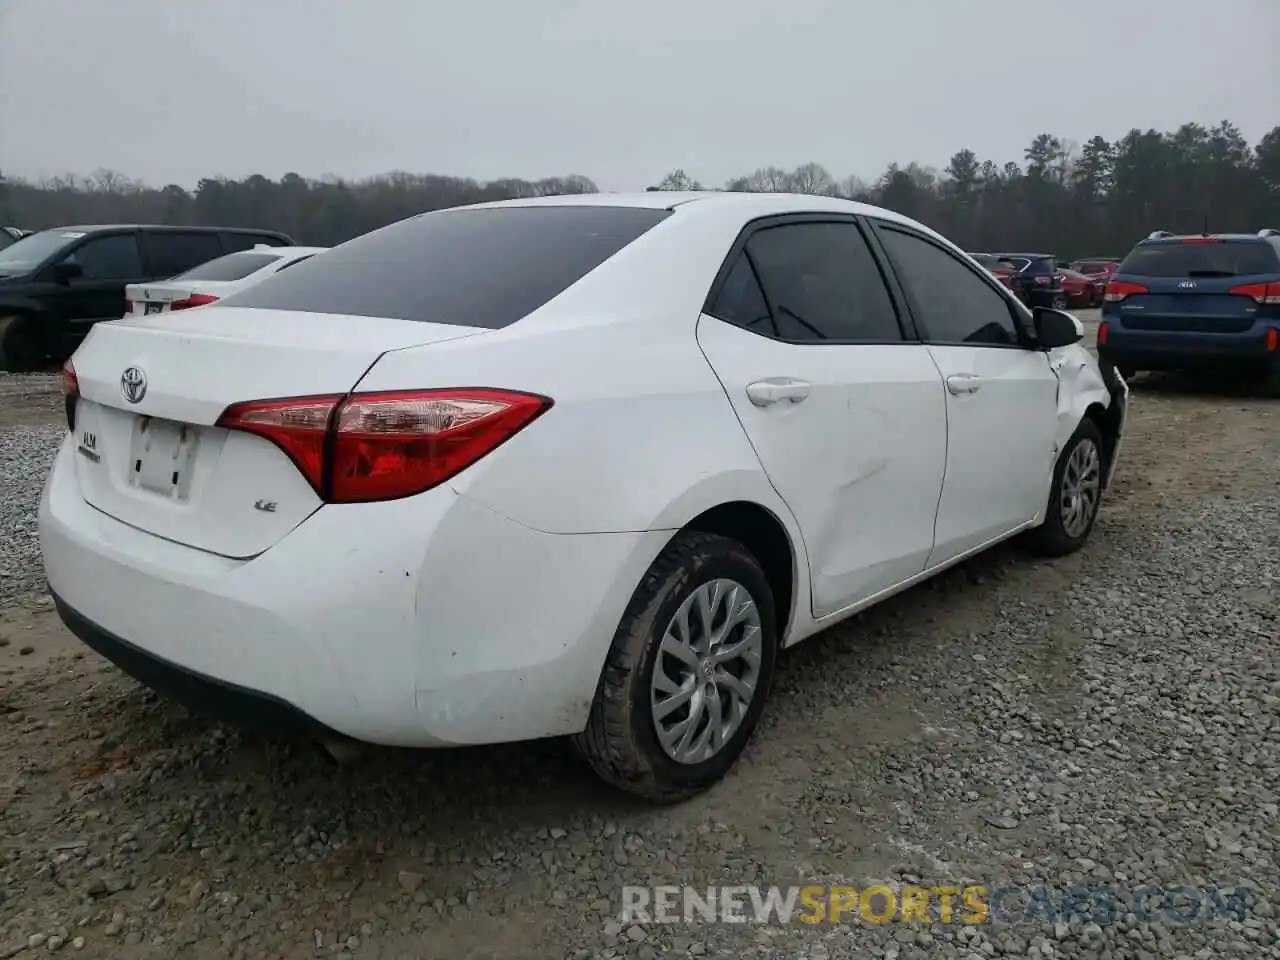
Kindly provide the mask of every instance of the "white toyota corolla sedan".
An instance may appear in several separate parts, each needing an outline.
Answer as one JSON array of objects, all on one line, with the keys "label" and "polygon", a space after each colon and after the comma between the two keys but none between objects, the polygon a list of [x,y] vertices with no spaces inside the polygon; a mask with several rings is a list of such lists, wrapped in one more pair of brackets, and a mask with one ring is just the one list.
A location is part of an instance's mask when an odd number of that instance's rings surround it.
[{"label": "white toyota corolla sedan", "polygon": [[95,325],[64,371],[68,428],[39,507],[43,558],[59,614],[76,636],[144,683],[206,714],[334,744],[453,746],[569,735],[600,776],[653,801],[675,801],[714,784],[742,752],[764,709],[779,651],[1002,540],[1024,533],[1047,554],[1068,554],[1086,543],[1117,459],[1129,389],[1083,348],[1081,323],[1062,311],[1029,312],[974,261],[928,228],[883,209],[819,196],[649,193],[528,199],[430,212],[369,233],[206,308]]}]

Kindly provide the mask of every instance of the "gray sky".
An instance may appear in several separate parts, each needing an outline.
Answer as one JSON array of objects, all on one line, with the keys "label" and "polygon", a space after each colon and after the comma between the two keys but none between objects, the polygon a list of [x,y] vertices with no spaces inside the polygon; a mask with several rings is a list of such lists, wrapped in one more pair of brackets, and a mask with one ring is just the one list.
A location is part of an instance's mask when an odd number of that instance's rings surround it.
[{"label": "gray sky", "polygon": [[[876,177],[891,160],[941,165],[966,145],[984,158],[1018,161],[1032,136],[1048,131],[1080,142],[1097,133],[1113,139],[1135,126],[1161,128],[1231,117],[1253,143],[1280,118],[1280,0],[642,0],[81,0],[0,0],[0,170],[27,177],[108,168],[151,182],[192,185],[203,175],[283,174],[364,176],[396,169],[491,178],[586,174],[607,190],[641,188],[677,166],[713,185],[761,166],[820,162],[835,176]],[[1044,42],[1041,24],[1050,24],[1057,42]]]}]

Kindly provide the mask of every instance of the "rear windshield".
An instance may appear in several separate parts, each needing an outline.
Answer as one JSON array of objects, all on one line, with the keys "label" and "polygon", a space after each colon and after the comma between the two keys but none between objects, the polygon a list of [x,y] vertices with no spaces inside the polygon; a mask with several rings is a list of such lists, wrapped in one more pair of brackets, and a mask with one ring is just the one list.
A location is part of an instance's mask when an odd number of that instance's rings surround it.
[{"label": "rear windshield", "polygon": [[172,278],[174,280],[221,281],[234,281],[242,279],[280,259],[279,255],[252,253],[233,253],[208,261]]},{"label": "rear windshield", "polygon": [[1203,243],[1153,243],[1137,246],[1120,265],[1118,273],[1149,277],[1178,277],[1247,276],[1280,272],[1280,261],[1271,245],[1263,241],[1220,241]]},{"label": "rear windshield", "polygon": [[1079,261],[1074,264],[1072,268],[1084,274],[1094,274],[1106,272],[1112,264],[1107,261]]},{"label": "rear windshield", "polygon": [[402,221],[352,240],[317,257],[280,272],[222,302],[229,306],[382,317],[499,329],[517,321],[553,298],[671,214],[666,210],[610,206],[593,207],[573,205],[444,210]]},{"label": "rear windshield", "polygon": [[999,265],[996,257],[986,254],[976,253],[978,254],[970,254],[970,257],[983,267],[989,270],[994,270]]}]

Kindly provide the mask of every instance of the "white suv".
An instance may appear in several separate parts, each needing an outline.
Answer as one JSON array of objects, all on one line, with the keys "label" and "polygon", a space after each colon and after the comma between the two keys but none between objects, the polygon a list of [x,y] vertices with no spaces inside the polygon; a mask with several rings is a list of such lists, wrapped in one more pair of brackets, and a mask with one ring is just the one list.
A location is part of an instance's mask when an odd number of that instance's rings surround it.
[{"label": "white suv", "polygon": [[1065,312],[1029,312],[971,259],[929,229],[882,208],[812,196],[650,193],[529,199],[431,212],[360,237],[208,307],[96,325],[64,371],[69,428],[39,509],[45,566],[61,617],[80,638],[147,684],[210,714],[339,743],[446,746],[569,735],[602,777],[655,801],[675,801],[715,783],[741,752],[765,705],[778,651],[1001,540],[1025,532],[1053,555],[1078,549],[1090,534],[1123,430],[1128,388],[1081,347],[1081,324]]}]

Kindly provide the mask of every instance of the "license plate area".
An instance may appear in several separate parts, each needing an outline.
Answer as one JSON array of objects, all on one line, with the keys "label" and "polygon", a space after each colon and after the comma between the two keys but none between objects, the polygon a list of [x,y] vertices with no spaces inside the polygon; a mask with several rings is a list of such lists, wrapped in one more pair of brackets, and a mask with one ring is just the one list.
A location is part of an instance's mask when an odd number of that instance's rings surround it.
[{"label": "license plate area", "polygon": [[158,314],[164,311],[165,304],[161,302],[146,302],[144,308],[144,315]]},{"label": "license plate area", "polygon": [[190,493],[193,470],[200,437],[199,427],[158,418],[139,416],[134,421],[128,467],[128,482],[130,486],[177,501],[186,501]]}]

